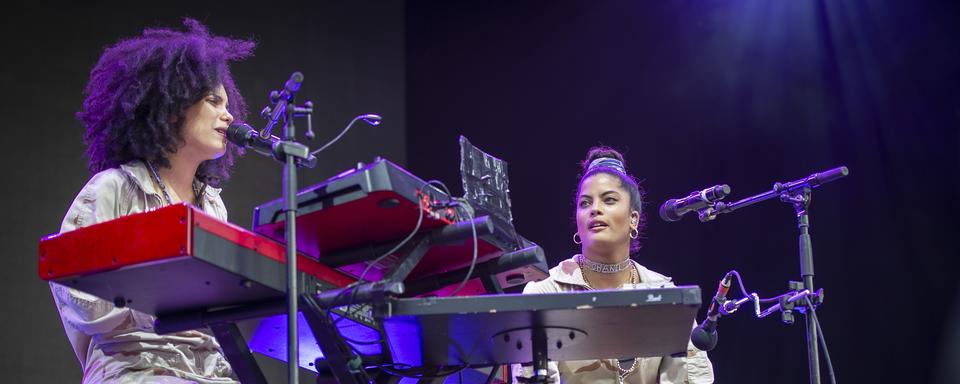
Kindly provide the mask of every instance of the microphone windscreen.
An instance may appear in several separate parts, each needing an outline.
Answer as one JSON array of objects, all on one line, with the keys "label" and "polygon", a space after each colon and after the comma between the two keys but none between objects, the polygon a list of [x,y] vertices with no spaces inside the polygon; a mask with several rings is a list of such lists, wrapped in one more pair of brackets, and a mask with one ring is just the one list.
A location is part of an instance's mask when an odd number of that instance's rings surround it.
[{"label": "microphone windscreen", "polygon": [[693,329],[691,333],[691,343],[697,348],[703,351],[709,351],[715,348],[718,340],[718,335],[715,330],[713,333],[705,331],[701,325]]},{"label": "microphone windscreen", "polygon": [[249,137],[251,137],[251,133],[256,131],[253,128],[246,124],[231,124],[227,129],[226,135],[228,140],[241,147],[246,147],[248,144]]},{"label": "microphone windscreen", "polygon": [[293,73],[287,82],[285,83],[284,87],[288,92],[293,93],[297,92],[299,90],[304,79],[304,77],[302,73],[298,71]]},{"label": "microphone windscreen", "polygon": [[670,199],[665,202],[660,208],[659,213],[661,218],[666,221],[671,222],[680,220],[681,216],[677,214],[676,209],[676,199]]}]

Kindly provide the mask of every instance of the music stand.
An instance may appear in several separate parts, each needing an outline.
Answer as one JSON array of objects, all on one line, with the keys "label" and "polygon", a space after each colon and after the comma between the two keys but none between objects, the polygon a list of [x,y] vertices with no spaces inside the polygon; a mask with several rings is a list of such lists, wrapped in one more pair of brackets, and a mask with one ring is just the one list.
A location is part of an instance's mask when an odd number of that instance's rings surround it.
[{"label": "music stand", "polygon": [[509,294],[484,296],[417,299],[392,299],[375,306],[386,336],[386,342],[395,363],[413,366],[483,366],[533,362],[536,373],[538,366],[545,368],[547,359],[558,361],[659,356],[686,352],[691,327],[701,302],[700,289],[696,285],[666,288],[575,292],[534,295]]}]

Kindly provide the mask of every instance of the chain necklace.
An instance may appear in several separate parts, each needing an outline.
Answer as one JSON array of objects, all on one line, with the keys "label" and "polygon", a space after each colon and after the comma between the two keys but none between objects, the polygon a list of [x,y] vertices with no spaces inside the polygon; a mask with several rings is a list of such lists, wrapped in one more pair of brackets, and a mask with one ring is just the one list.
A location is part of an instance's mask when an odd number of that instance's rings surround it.
[{"label": "chain necklace", "polygon": [[172,205],[173,203],[172,199],[168,192],[164,183],[160,177],[159,177],[158,173],[150,160],[145,162],[150,170],[155,182],[157,183],[160,188],[163,195],[169,205]]},{"label": "chain necklace", "polygon": [[[623,369],[620,364],[620,361],[616,359],[611,359],[614,365],[617,369],[617,384],[623,384],[627,376],[634,372],[638,368],[640,359],[639,357],[633,359],[632,363],[628,369]],[[580,267],[580,273],[588,290],[595,290],[587,279],[583,271],[584,264],[584,260],[588,260],[583,255],[578,255],[577,262]],[[626,262],[633,266],[630,276],[630,282],[633,287],[638,283],[639,273],[635,265],[628,258]]]},{"label": "chain necklace", "polygon": [[[151,161],[145,161],[155,181],[160,188],[163,195],[169,206],[173,204],[172,199],[166,188],[165,184],[159,176],[158,172],[154,166]],[[194,185],[194,199],[198,204],[202,202],[200,198],[201,190],[205,188],[205,185],[198,190]],[[199,205],[202,207],[202,204]]]}]

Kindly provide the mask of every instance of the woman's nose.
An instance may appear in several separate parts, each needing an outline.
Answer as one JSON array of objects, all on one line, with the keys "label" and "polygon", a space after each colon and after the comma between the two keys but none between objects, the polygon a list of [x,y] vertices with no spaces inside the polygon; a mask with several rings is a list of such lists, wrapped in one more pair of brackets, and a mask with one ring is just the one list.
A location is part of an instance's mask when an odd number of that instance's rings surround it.
[{"label": "woman's nose", "polygon": [[590,216],[592,217],[602,213],[598,204],[595,203],[590,206]]}]

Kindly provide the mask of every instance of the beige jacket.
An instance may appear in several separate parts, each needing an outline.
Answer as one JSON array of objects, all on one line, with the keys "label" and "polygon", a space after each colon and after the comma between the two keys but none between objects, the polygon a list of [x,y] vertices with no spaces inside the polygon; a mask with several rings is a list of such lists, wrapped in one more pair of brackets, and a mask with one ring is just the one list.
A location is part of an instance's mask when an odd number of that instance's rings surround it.
[{"label": "beige jacket", "polygon": [[[636,363],[641,365],[624,379],[624,383],[646,384],[691,383],[696,384],[713,382],[713,367],[705,352],[697,349],[689,342],[687,356],[678,358],[668,357],[656,357],[642,358]],[[554,381],[570,384],[589,383],[617,383],[617,368],[612,359],[575,361],[549,362],[549,369]],[[528,283],[523,290],[523,294],[551,293],[581,291],[589,289],[580,272],[580,268],[575,256],[562,262],[550,270],[549,277],[541,281]],[[623,289],[662,288],[675,286],[671,278],[652,271],[633,261],[639,272],[640,284],[625,284]],[[532,369],[513,365],[514,376],[530,377]]]},{"label": "beige jacket", "polygon": [[[83,370],[83,383],[208,383],[213,384],[236,383],[231,367],[221,353],[219,344],[206,330],[188,331],[165,335],[156,334],[153,329],[154,317],[128,308],[115,308],[113,303],[78,290],[54,283],[50,283],[56,305],[61,317],[64,328]],[[144,163],[137,161],[95,174],[83,188],[71,205],[61,226],[61,233],[131,214],[149,211],[163,206],[165,202],[152,180],[151,173]],[[205,212],[225,221],[228,215],[219,194],[220,189],[206,187],[201,200]]]}]

